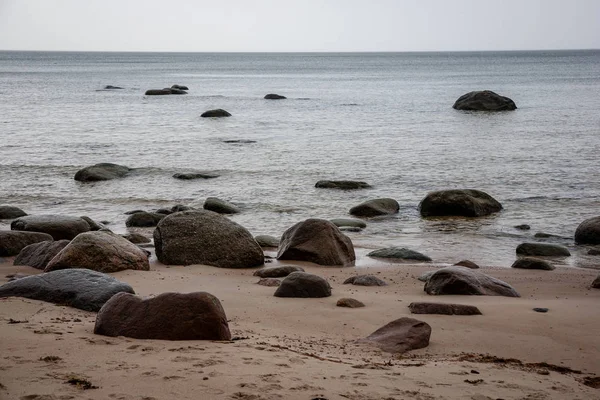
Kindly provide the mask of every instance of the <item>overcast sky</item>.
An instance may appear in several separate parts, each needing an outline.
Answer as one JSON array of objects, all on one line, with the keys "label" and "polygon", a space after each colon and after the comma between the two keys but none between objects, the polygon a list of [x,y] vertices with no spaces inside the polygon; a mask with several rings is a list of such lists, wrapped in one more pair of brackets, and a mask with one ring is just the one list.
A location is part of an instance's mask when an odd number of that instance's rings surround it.
[{"label": "overcast sky", "polygon": [[560,49],[600,48],[600,0],[297,0],[29,0],[0,0],[0,50],[152,51],[249,51],[438,51]]}]

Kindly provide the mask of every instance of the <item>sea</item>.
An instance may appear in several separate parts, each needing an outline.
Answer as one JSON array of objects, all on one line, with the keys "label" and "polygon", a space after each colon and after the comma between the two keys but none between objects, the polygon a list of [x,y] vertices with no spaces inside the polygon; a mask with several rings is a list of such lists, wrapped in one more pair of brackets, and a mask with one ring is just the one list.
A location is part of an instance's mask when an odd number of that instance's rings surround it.
[{"label": "sea", "polygon": [[[398,200],[401,209],[396,215],[368,220],[365,230],[347,233],[357,249],[357,265],[367,267],[373,263],[365,253],[381,247],[398,246],[416,250],[443,264],[468,259],[484,266],[510,266],[516,258],[515,248],[523,242],[546,242],[568,246],[573,256],[551,260],[556,266],[600,269],[600,258],[586,255],[590,247],[574,245],[573,234],[579,223],[600,213],[600,51],[561,51],[420,53],[169,53],[31,52],[0,52],[0,204],[19,206],[30,214],[86,215],[107,223],[114,232],[125,233],[126,212],[137,209],[150,211],[179,204],[201,208],[206,197],[218,197],[238,205],[243,212],[229,217],[255,234],[279,236],[289,227],[308,218],[346,218],[351,207],[370,199],[389,197]],[[482,189],[502,203],[504,210],[488,217],[422,219],[418,203],[431,191],[458,188]],[[456,99],[469,91],[488,89],[515,100],[518,110],[498,113],[457,111],[451,107]],[[135,169],[127,178],[95,183],[79,183],[72,178],[79,169],[100,162],[118,163]],[[314,188],[318,180],[361,180],[373,185],[370,189],[347,191]],[[146,89],[159,89],[176,84],[189,86],[188,95],[144,96]],[[184,181],[172,178],[178,172],[209,172],[220,176],[214,179]],[[232,118],[200,118],[204,111],[217,108],[228,110]],[[268,92],[286,96],[287,100],[264,100]],[[530,224],[528,232],[514,229],[519,224]],[[106,85],[120,86],[122,90],[103,90]],[[10,229],[8,221],[0,221],[0,229]]]}]

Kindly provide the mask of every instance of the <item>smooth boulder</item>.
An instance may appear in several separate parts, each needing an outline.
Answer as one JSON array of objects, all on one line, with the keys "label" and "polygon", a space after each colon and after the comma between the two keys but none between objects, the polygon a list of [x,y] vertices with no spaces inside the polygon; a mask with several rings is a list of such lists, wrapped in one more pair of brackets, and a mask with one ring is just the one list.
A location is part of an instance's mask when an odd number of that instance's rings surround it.
[{"label": "smooth boulder", "polygon": [[331,296],[331,285],[323,278],[316,275],[303,272],[294,272],[284,278],[273,296],[280,297],[309,298],[321,298]]},{"label": "smooth boulder", "polygon": [[17,255],[26,247],[32,244],[47,241],[51,241],[54,239],[49,234],[37,232],[6,231],[0,231],[0,257],[11,256]]},{"label": "smooth boulder", "polygon": [[271,93],[264,96],[264,99],[272,100],[276,100],[287,99],[286,97],[282,95],[274,94]]},{"label": "smooth boulder", "polygon": [[600,244],[600,216],[590,218],[583,221],[577,228],[575,232],[574,239],[577,244],[592,244],[590,245]]},{"label": "smooth boulder", "polygon": [[71,240],[81,233],[90,231],[90,226],[86,221],[79,217],[64,216],[56,215],[29,215],[13,220],[11,224],[11,229],[15,231],[42,232],[52,236],[54,240],[62,240],[64,239]]},{"label": "smooth boulder", "polygon": [[464,267],[453,266],[440,269],[434,272],[425,283],[424,289],[427,294],[434,295],[493,295],[512,297],[520,297],[517,291],[511,286],[505,282],[475,270]]},{"label": "smooth boulder", "polygon": [[419,203],[420,216],[427,217],[453,216],[474,217],[479,217],[489,215],[502,210],[502,205],[490,195],[482,191],[470,189],[458,189],[454,190],[449,190],[435,191],[430,193]]},{"label": "smooth boulder", "polygon": [[524,269],[530,269],[545,270],[550,271],[556,268],[546,261],[531,257],[523,257],[516,260],[511,266],[511,268]]},{"label": "smooth boulder", "polygon": [[126,219],[125,224],[128,227],[155,227],[165,216],[165,214],[157,213],[152,213],[143,211],[132,214]]},{"label": "smooth boulder", "polygon": [[547,256],[564,257],[572,255],[566,247],[554,244],[540,243],[523,243],[516,247],[516,254],[524,256]]},{"label": "smooth boulder", "polygon": [[181,265],[202,264],[225,268],[249,268],[264,264],[264,255],[261,248],[248,231],[240,225],[214,212],[205,210],[182,211],[166,216],[158,225],[154,232],[154,239],[156,254],[161,263],[169,265]]},{"label": "smooth boulder", "polygon": [[126,176],[132,169],[128,167],[111,163],[101,163],[86,167],[80,170],[75,174],[74,179],[81,182],[88,182],[103,181],[121,178]]},{"label": "smooth boulder", "polygon": [[327,220],[319,219],[308,219],[294,225],[283,233],[278,250],[277,259],[284,260],[295,260],[312,262],[321,265],[331,265],[350,266],[354,264],[356,258],[353,245],[350,239],[346,236],[333,224]]},{"label": "smooth boulder", "polygon": [[133,232],[128,233],[120,235],[124,238],[134,244],[143,244],[150,243],[151,239],[141,234]]},{"label": "smooth boulder", "polygon": [[209,110],[201,114],[201,117],[206,118],[215,118],[226,117],[230,117],[231,115],[228,111],[221,109],[215,109],[213,110]]},{"label": "smooth boulder", "polygon": [[0,286],[0,297],[23,297],[76,308],[88,311],[97,311],[113,296],[120,292],[135,293],[129,284],[120,281],[109,275],[87,269],[68,269],[24,277]]},{"label": "smooth boulder", "polygon": [[23,210],[15,206],[3,205],[4,206],[0,206],[0,219],[13,219],[28,215]]},{"label": "smooth boulder", "polygon": [[517,107],[513,100],[509,98],[488,90],[482,91],[473,91],[465,94],[458,98],[452,107],[457,110],[476,111],[509,111],[517,109]]},{"label": "smooth boulder", "polygon": [[391,215],[395,214],[399,212],[399,204],[396,200],[389,198],[380,198],[366,201],[356,206],[352,207],[349,211],[350,214],[361,217],[373,217],[387,215]]},{"label": "smooth boulder", "polygon": [[209,210],[221,214],[234,214],[242,212],[238,207],[231,203],[224,200],[213,197],[208,197],[205,201],[203,207],[205,210]]},{"label": "smooth boulder", "polygon": [[367,254],[367,256],[377,258],[395,259],[399,260],[418,261],[432,261],[431,258],[419,252],[405,248],[397,247],[391,247],[387,248],[384,248],[372,251]]},{"label": "smooth boulder", "polygon": [[430,314],[453,315],[480,315],[482,314],[478,308],[470,305],[452,304],[439,303],[419,302],[412,302],[408,307],[412,314]]},{"label": "smooth boulder", "polygon": [[58,253],[48,264],[45,270],[47,272],[63,269],[78,268],[85,268],[96,271],[106,273],[110,273],[128,269],[149,271],[149,264],[148,257],[144,250],[120,236],[111,232],[95,231],[80,234]]},{"label": "smooth boulder", "polygon": [[327,180],[320,180],[315,184],[315,188],[324,188],[346,190],[355,190],[360,189],[371,188],[371,185],[365,182],[361,181],[341,180],[337,181]]},{"label": "smooth boulder", "polygon": [[254,272],[252,276],[257,276],[263,278],[274,278],[285,277],[294,272],[304,272],[303,268],[297,266],[287,265],[282,266],[272,267],[260,269]]},{"label": "smooth boulder", "polygon": [[425,322],[410,318],[404,317],[393,321],[378,329],[366,338],[358,341],[360,343],[369,343],[375,345],[385,352],[401,354],[411,350],[427,347],[429,344],[431,333],[431,326]]},{"label": "smooth boulder", "polygon": [[269,235],[258,235],[254,237],[254,238],[259,245],[263,248],[275,248],[279,246],[279,239],[273,236]]},{"label": "smooth boulder", "polygon": [[65,247],[67,246],[70,241],[68,240],[60,240],[58,241],[47,241],[31,244],[22,249],[14,260],[13,265],[23,265],[32,267],[37,269],[44,270],[49,262]]},{"label": "smooth boulder", "polygon": [[359,276],[354,276],[347,279],[342,284],[349,284],[361,286],[385,286],[388,284],[379,278],[373,275],[357,275]]},{"label": "smooth boulder", "polygon": [[102,307],[97,316],[93,333],[112,337],[121,336],[139,339],[172,340],[232,340],[225,312],[218,298],[206,292],[194,292],[192,293],[164,293],[152,298],[142,299],[137,296],[125,293],[121,293],[114,296]]}]

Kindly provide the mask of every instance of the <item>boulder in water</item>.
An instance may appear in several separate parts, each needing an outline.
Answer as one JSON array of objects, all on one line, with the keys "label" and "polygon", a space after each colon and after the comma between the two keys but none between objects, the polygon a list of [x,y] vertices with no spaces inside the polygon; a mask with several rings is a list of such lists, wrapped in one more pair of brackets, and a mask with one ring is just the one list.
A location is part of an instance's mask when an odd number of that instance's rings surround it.
[{"label": "boulder in water", "polygon": [[189,88],[188,87],[183,85],[179,85],[175,84],[176,85],[172,85],[171,88],[172,89],[184,90],[185,91],[189,90]]},{"label": "boulder in water", "polygon": [[364,339],[357,341],[360,343],[370,343],[375,345],[385,352],[401,354],[411,350],[423,348],[428,346],[431,334],[431,326],[424,322],[412,318],[404,317],[393,321],[380,328]]},{"label": "boulder in water", "polygon": [[277,100],[286,99],[286,97],[281,95],[275,94],[268,94],[264,96],[264,99],[273,100]]},{"label": "boulder in water", "polygon": [[316,188],[327,188],[331,189],[352,190],[370,188],[372,186],[365,182],[361,181],[342,180],[338,181],[326,180],[319,180],[315,185]]},{"label": "boulder in water", "polygon": [[46,233],[34,232],[8,231],[0,231],[0,257],[11,256],[17,255],[26,247],[32,244],[47,241],[53,241],[52,236]]},{"label": "boulder in water", "polygon": [[224,200],[213,197],[208,197],[205,201],[203,207],[204,209],[212,211],[221,214],[235,214],[241,212],[239,208],[233,204]]},{"label": "boulder in water", "polygon": [[85,182],[104,181],[125,177],[131,170],[131,168],[113,163],[101,163],[86,167],[80,170],[75,174],[74,179],[77,181]]},{"label": "boulder in water", "polygon": [[64,239],[71,240],[81,233],[90,231],[90,225],[86,221],[79,217],[55,215],[29,215],[13,220],[11,224],[11,229],[15,231],[42,232],[52,236],[54,240],[60,240]]},{"label": "boulder in water", "polygon": [[600,216],[590,218],[583,221],[578,227],[575,232],[575,242],[578,244],[592,244],[590,245],[600,244]]},{"label": "boulder in water", "polygon": [[424,289],[427,294],[434,295],[494,295],[512,297],[520,297],[517,291],[507,283],[478,271],[463,267],[452,266],[443,268],[436,271],[427,279]]},{"label": "boulder in water", "polygon": [[342,218],[336,218],[338,219],[333,219],[329,221],[331,222],[339,228],[356,228],[361,229],[366,228],[367,224],[364,221],[356,219]]},{"label": "boulder in water", "polygon": [[200,115],[202,116],[200,117],[207,118],[212,118],[229,117],[232,115],[231,114],[225,110],[221,109],[215,109],[213,110],[209,110]]},{"label": "boulder in water", "polygon": [[275,248],[279,246],[279,239],[273,236],[269,235],[258,235],[254,237],[254,238],[259,245],[263,248]]},{"label": "boulder in water", "polygon": [[516,254],[526,256],[534,256],[565,257],[571,255],[569,251],[566,247],[554,244],[542,243],[521,243],[516,249]]},{"label": "boulder in water", "polygon": [[37,269],[44,270],[49,262],[65,247],[69,244],[70,240],[63,240],[53,241],[52,240],[31,244],[22,249],[21,251],[15,259],[12,265],[23,265],[32,267]]},{"label": "boulder in water", "polygon": [[331,297],[331,287],[325,279],[319,276],[303,272],[293,272],[284,278],[274,295],[277,297],[313,298]]},{"label": "boulder in water", "polygon": [[478,190],[468,189],[460,189],[456,190],[446,190],[431,192],[419,203],[420,214],[424,217],[451,216],[478,217],[488,215],[502,210],[502,205],[492,197],[486,193]]},{"label": "boulder in water", "polygon": [[15,206],[3,205],[4,206],[0,206],[0,219],[13,219],[28,215],[23,210]]},{"label": "boulder in water", "polygon": [[482,91],[476,91],[470,92],[458,98],[452,107],[457,110],[478,111],[509,111],[517,109],[517,107],[513,100],[507,97],[502,96],[492,91],[486,90]]},{"label": "boulder in water", "polygon": [[174,173],[173,178],[181,180],[187,180],[206,179],[211,179],[219,177],[220,176],[215,174],[203,173],[190,172],[188,173]]},{"label": "boulder in water", "polygon": [[123,89],[125,88],[111,85],[107,85],[103,88],[106,90],[116,90]]},{"label": "boulder in water", "polygon": [[398,213],[399,209],[399,205],[397,201],[393,199],[389,198],[382,198],[378,199],[375,199],[364,202],[354,207],[349,210],[350,214],[361,217],[373,217],[385,215],[390,215]]}]

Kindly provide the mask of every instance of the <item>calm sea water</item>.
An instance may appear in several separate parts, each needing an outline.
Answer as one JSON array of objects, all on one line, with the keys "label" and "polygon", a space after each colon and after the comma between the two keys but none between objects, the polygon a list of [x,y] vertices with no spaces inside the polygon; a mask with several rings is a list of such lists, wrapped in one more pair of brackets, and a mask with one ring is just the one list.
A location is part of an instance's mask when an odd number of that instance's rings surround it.
[{"label": "calm sea water", "polygon": [[[571,237],[581,220],[600,214],[600,51],[563,52],[322,54],[193,54],[0,52],[0,204],[18,205],[31,214],[44,213],[83,215],[111,222],[110,228],[123,233],[126,210],[151,209],[179,204],[201,206],[207,196],[216,196],[240,205],[244,212],[231,218],[254,233],[278,235],[293,224],[309,217],[328,218],[345,217],[350,207],[370,198],[393,197],[402,205],[398,216],[370,221],[363,232],[349,234],[361,255],[373,248],[396,245],[424,252],[438,262],[453,262],[467,258],[484,265],[510,266],[515,258],[515,247],[540,232],[562,236],[545,240],[569,246],[574,256],[556,263],[561,265],[598,268],[600,263],[585,255],[587,248],[575,246]],[[496,215],[476,220],[454,219],[423,220],[419,217],[418,202],[430,191],[449,188],[474,188],[488,192],[502,203],[506,210]],[[490,89],[515,100],[519,110],[503,113],[472,113],[453,110],[451,106],[462,93]],[[124,179],[86,185],[72,180],[77,169],[100,162],[114,162],[139,169]],[[373,189],[345,192],[313,188],[319,179],[357,179],[369,182]],[[173,84],[189,85],[189,95],[145,97],[145,89],[167,87]],[[171,176],[180,171],[212,171],[222,175],[213,180],[179,181]],[[224,108],[234,115],[226,119],[202,119],[199,114],[211,108]],[[289,97],[285,101],[262,100],[266,93],[278,93]],[[532,231],[520,232],[513,225],[528,223]],[[106,85],[123,86],[125,90],[99,91]],[[256,141],[237,144],[223,142],[236,139]]]}]

